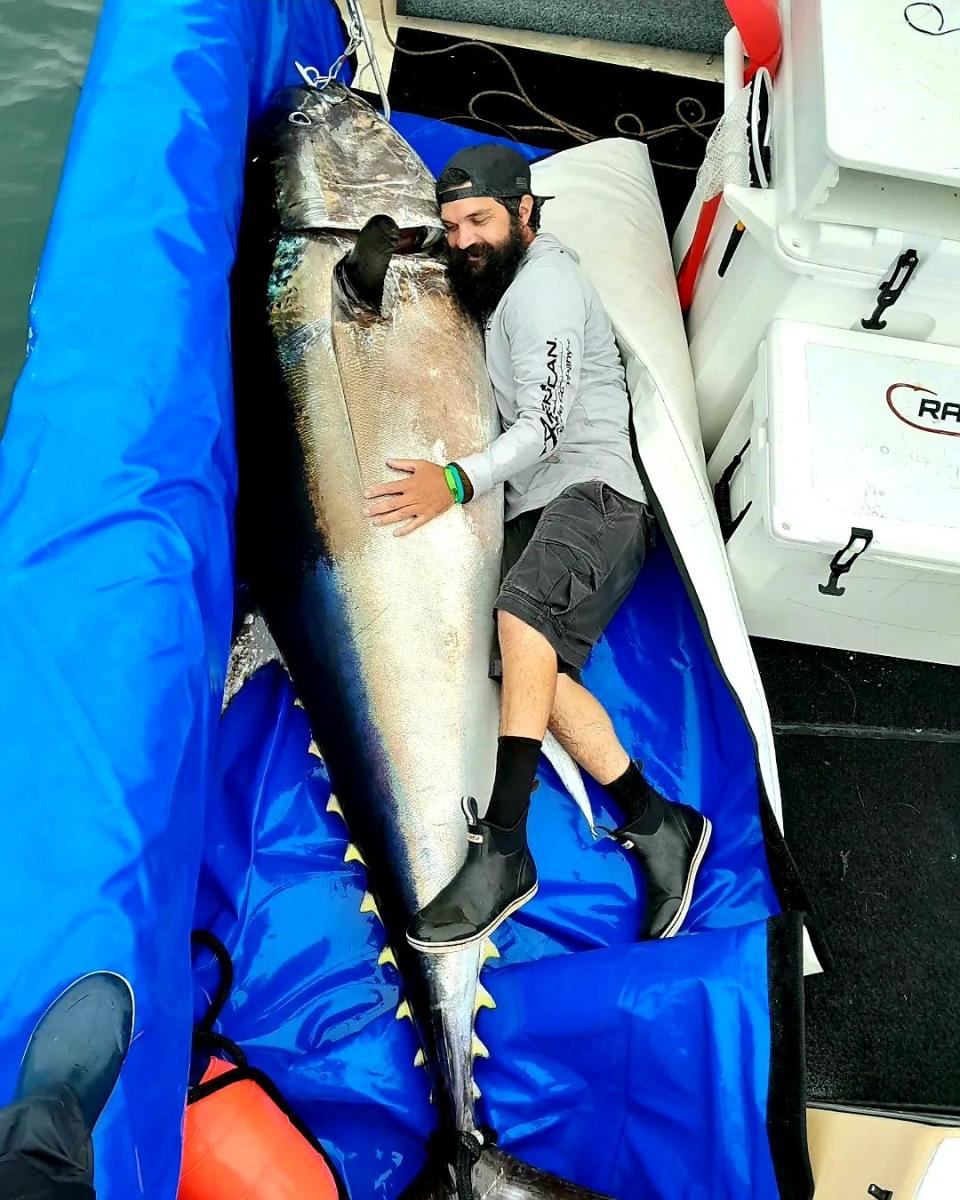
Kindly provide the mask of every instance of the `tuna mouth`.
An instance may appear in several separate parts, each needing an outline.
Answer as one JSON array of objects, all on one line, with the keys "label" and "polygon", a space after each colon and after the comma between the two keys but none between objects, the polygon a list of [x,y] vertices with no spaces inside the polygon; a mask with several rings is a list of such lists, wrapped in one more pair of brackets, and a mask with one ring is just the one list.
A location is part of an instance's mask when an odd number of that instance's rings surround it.
[{"label": "tuna mouth", "polygon": [[438,229],[434,226],[417,226],[413,229],[400,229],[400,239],[397,243],[396,254],[418,254],[422,251],[434,251],[445,235],[442,229]]},{"label": "tuna mouth", "polygon": [[422,226],[418,227],[401,229],[398,243],[395,252],[399,254],[411,254],[416,253],[436,243],[439,238],[439,231]]}]

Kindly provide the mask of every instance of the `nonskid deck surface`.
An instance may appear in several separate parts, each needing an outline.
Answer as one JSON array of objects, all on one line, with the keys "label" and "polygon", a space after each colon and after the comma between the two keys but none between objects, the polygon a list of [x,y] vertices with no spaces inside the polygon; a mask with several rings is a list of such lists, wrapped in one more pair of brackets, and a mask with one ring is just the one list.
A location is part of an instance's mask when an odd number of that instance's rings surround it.
[{"label": "nonskid deck surface", "polygon": [[960,991],[960,753],[959,668],[758,640],[756,651],[774,719],[787,839],[810,894],[834,960],[830,971],[806,983],[806,1034],[810,1099],[839,1103],[960,1109]]}]

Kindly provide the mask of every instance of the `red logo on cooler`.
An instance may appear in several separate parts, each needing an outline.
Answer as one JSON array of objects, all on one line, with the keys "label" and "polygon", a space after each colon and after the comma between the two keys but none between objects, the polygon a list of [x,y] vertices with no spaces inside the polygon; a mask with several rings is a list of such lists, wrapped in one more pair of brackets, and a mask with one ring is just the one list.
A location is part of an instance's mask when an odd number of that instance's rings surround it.
[{"label": "red logo on cooler", "polygon": [[[946,436],[960,436],[960,403],[952,401],[941,401],[936,392],[921,386],[908,383],[896,383],[887,388],[886,399],[891,412],[906,424],[918,430]],[[897,407],[894,398],[897,391],[905,391],[912,394],[901,398],[897,401],[905,411]],[[937,423],[952,423],[956,428],[938,428]],[[925,417],[929,423],[921,423]]]}]

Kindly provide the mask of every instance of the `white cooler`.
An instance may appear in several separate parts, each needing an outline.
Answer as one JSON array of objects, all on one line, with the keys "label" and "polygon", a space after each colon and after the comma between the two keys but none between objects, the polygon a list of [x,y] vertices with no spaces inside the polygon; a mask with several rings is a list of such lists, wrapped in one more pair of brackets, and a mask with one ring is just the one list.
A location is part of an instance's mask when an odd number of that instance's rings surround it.
[{"label": "white cooler", "polygon": [[960,349],[779,320],[772,324],[753,379],[707,466],[728,540],[727,549],[747,628],[752,635],[942,663],[960,664]]},{"label": "white cooler", "polygon": [[[714,448],[756,368],[756,351],[772,318],[809,320],[842,329],[858,329],[874,314],[881,284],[907,272],[910,251],[918,260],[899,299],[880,316],[886,325],[871,336],[960,345],[960,36],[930,37],[908,27],[903,5],[872,0],[781,0],[784,22],[784,58],[773,88],[773,187],[767,190],[727,185],[687,321],[704,441],[708,453]],[[727,105],[742,86],[742,45],[735,30],[728,37],[725,59]],[[682,221],[674,243],[675,262],[682,258],[700,203],[696,200]],[[722,278],[719,268],[738,219],[747,228]]]}]

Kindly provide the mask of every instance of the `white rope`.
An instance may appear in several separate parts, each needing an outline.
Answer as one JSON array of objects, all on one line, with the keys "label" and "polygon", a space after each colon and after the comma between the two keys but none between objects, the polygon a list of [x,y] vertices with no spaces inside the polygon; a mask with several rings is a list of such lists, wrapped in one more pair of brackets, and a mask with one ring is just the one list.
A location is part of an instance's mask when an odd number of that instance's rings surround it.
[{"label": "white rope", "polygon": [[[482,123],[493,124],[476,111],[477,102],[490,97],[500,97],[516,101],[541,118],[545,124],[511,125],[520,133],[559,132],[582,144],[598,140],[600,136],[550,113],[536,104],[526,91],[513,64],[503,50],[489,43],[477,40],[464,40],[432,50],[411,50],[400,46],[390,34],[384,0],[379,0],[380,18],[385,37],[395,52],[413,57],[423,57],[449,53],[464,48],[482,49],[496,56],[506,67],[516,88],[516,92],[500,89],[486,89],[475,94],[469,102],[467,116]],[[708,117],[704,104],[696,97],[681,97],[674,106],[678,121],[652,130],[647,130],[642,119],[634,112],[623,112],[614,119],[613,128],[617,134],[646,142],[687,129],[705,141],[709,138],[707,131],[719,118]],[[650,159],[656,165],[695,172],[696,167]],[[684,113],[684,105],[694,109],[694,115],[688,118]]]}]

